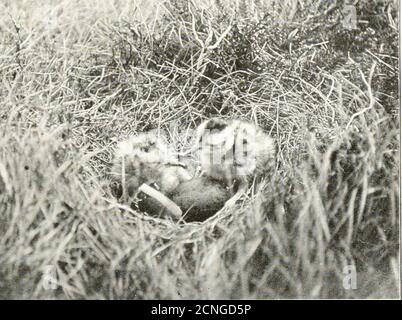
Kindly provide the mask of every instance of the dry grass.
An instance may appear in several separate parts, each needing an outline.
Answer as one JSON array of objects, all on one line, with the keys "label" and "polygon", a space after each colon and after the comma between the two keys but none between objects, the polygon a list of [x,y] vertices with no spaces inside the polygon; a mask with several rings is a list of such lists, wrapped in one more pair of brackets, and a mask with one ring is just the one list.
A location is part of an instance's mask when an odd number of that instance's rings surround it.
[{"label": "dry grass", "polygon": [[[117,0],[67,1],[21,1],[2,1],[0,13],[0,298],[198,299],[205,298],[393,298],[399,297],[399,151],[398,34],[397,1],[359,1],[358,8],[360,29],[349,31],[342,26],[342,1],[322,2],[303,0],[194,1],[174,0],[162,2]],[[279,146],[277,168],[256,191],[252,192],[232,211],[224,210],[204,223],[181,224],[152,218],[123,206],[102,192],[116,141],[133,133],[157,126],[168,132],[179,153],[191,147],[192,131],[202,120],[212,116],[254,120],[275,138]],[[357,268],[357,290],[345,290],[342,285],[347,264]],[[43,287],[44,270],[50,266],[56,271],[57,287],[54,291]]]}]

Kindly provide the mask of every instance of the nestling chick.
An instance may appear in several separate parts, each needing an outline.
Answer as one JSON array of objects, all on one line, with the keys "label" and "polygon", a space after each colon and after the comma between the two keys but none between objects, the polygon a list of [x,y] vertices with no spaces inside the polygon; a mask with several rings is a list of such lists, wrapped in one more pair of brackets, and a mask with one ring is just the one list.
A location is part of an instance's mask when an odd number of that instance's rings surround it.
[{"label": "nestling chick", "polygon": [[226,202],[226,206],[232,206],[247,189],[253,177],[262,175],[266,172],[272,169],[275,158],[275,143],[271,137],[264,133],[262,129],[249,122],[234,120],[228,121],[216,118],[214,118],[204,122],[198,127],[196,136],[199,150],[201,167],[205,175],[218,180],[223,180],[232,190],[236,190],[236,194]]},{"label": "nestling chick", "polygon": [[163,136],[157,135],[153,130],[130,137],[126,140],[119,143],[117,147],[111,171],[112,180],[121,184],[130,197],[134,196],[138,192],[138,187],[144,183],[156,185],[162,193],[168,196],[181,182],[191,179],[190,175],[184,167],[179,163],[175,159],[172,148],[168,146],[166,140]]}]

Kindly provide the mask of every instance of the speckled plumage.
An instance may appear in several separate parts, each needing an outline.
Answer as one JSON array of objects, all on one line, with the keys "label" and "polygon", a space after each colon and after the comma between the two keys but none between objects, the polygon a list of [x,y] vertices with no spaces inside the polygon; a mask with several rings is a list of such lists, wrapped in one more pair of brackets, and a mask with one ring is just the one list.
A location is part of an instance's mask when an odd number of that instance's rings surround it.
[{"label": "speckled plumage", "polygon": [[238,120],[226,120],[215,118],[206,121],[199,126],[197,130],[197,138],[201,167],[205,175],[213,179],[222,180],[230,187],[236,182],[238,192],[235,199],[229,200],[232,204],[247,187],[250,181],[253,177],[262,175],[273,168],[276,151],[274,140],[259,127],[249,122]]},{"label": "speckled plumage", "polygon": [[156,185],[163,194],[168,195],[183,181],[191,179],[191,177],[187,170],[177,162],[174,156],[173,149],[168,145],[164,136],[157,135],[154,131],[150,131],[133,136],[123,141],[118,144],[116,150],[111,171],[112,180],[125,185],[126,190],[131,197],[138,191],[138,187],[144,183]]}]

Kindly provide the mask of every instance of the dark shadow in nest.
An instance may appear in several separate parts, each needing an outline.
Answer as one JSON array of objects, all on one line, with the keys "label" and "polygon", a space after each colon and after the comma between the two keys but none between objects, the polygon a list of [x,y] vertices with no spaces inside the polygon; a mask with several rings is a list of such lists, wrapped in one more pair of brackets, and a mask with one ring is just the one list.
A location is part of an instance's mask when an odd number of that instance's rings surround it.
[{"label": "dark shadow in nest", "polygon": [[[230,197],[230,191],[222,182],[205,177],[197,177],[181,183],[169,197],[169,199],[179,206],[183,214],[182,218],[186,222],[201,222],[211,217],[221,209]],[[148,214],[154,217],[166,217],[166,208],[154,199],[141,192],[136,195],[137,201],[131,202],[131,208]],[[123,192],[121,184],[114,182],[110,184],[111,194],[119,200],[123,197]],[[154,189],[158,189],[156,185],[151,185]]]}]

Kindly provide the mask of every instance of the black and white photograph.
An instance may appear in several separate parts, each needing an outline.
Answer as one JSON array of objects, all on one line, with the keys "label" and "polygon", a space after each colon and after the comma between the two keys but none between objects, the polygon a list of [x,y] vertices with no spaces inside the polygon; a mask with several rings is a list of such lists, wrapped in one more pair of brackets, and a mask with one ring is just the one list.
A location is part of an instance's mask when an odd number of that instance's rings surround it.
[{"label": "black and white photograph", "polygon": [[[401,299],[400,239],[400,0],[0,0],[0,300],[49,300],[228,301],[223,305],[198,306],[197,312],[208,314],[247,314],[251,307],[246,300],[397,300]],[[170,313],[176,316],[197,311],[156,305],[148,313],[157,317]]]}]

